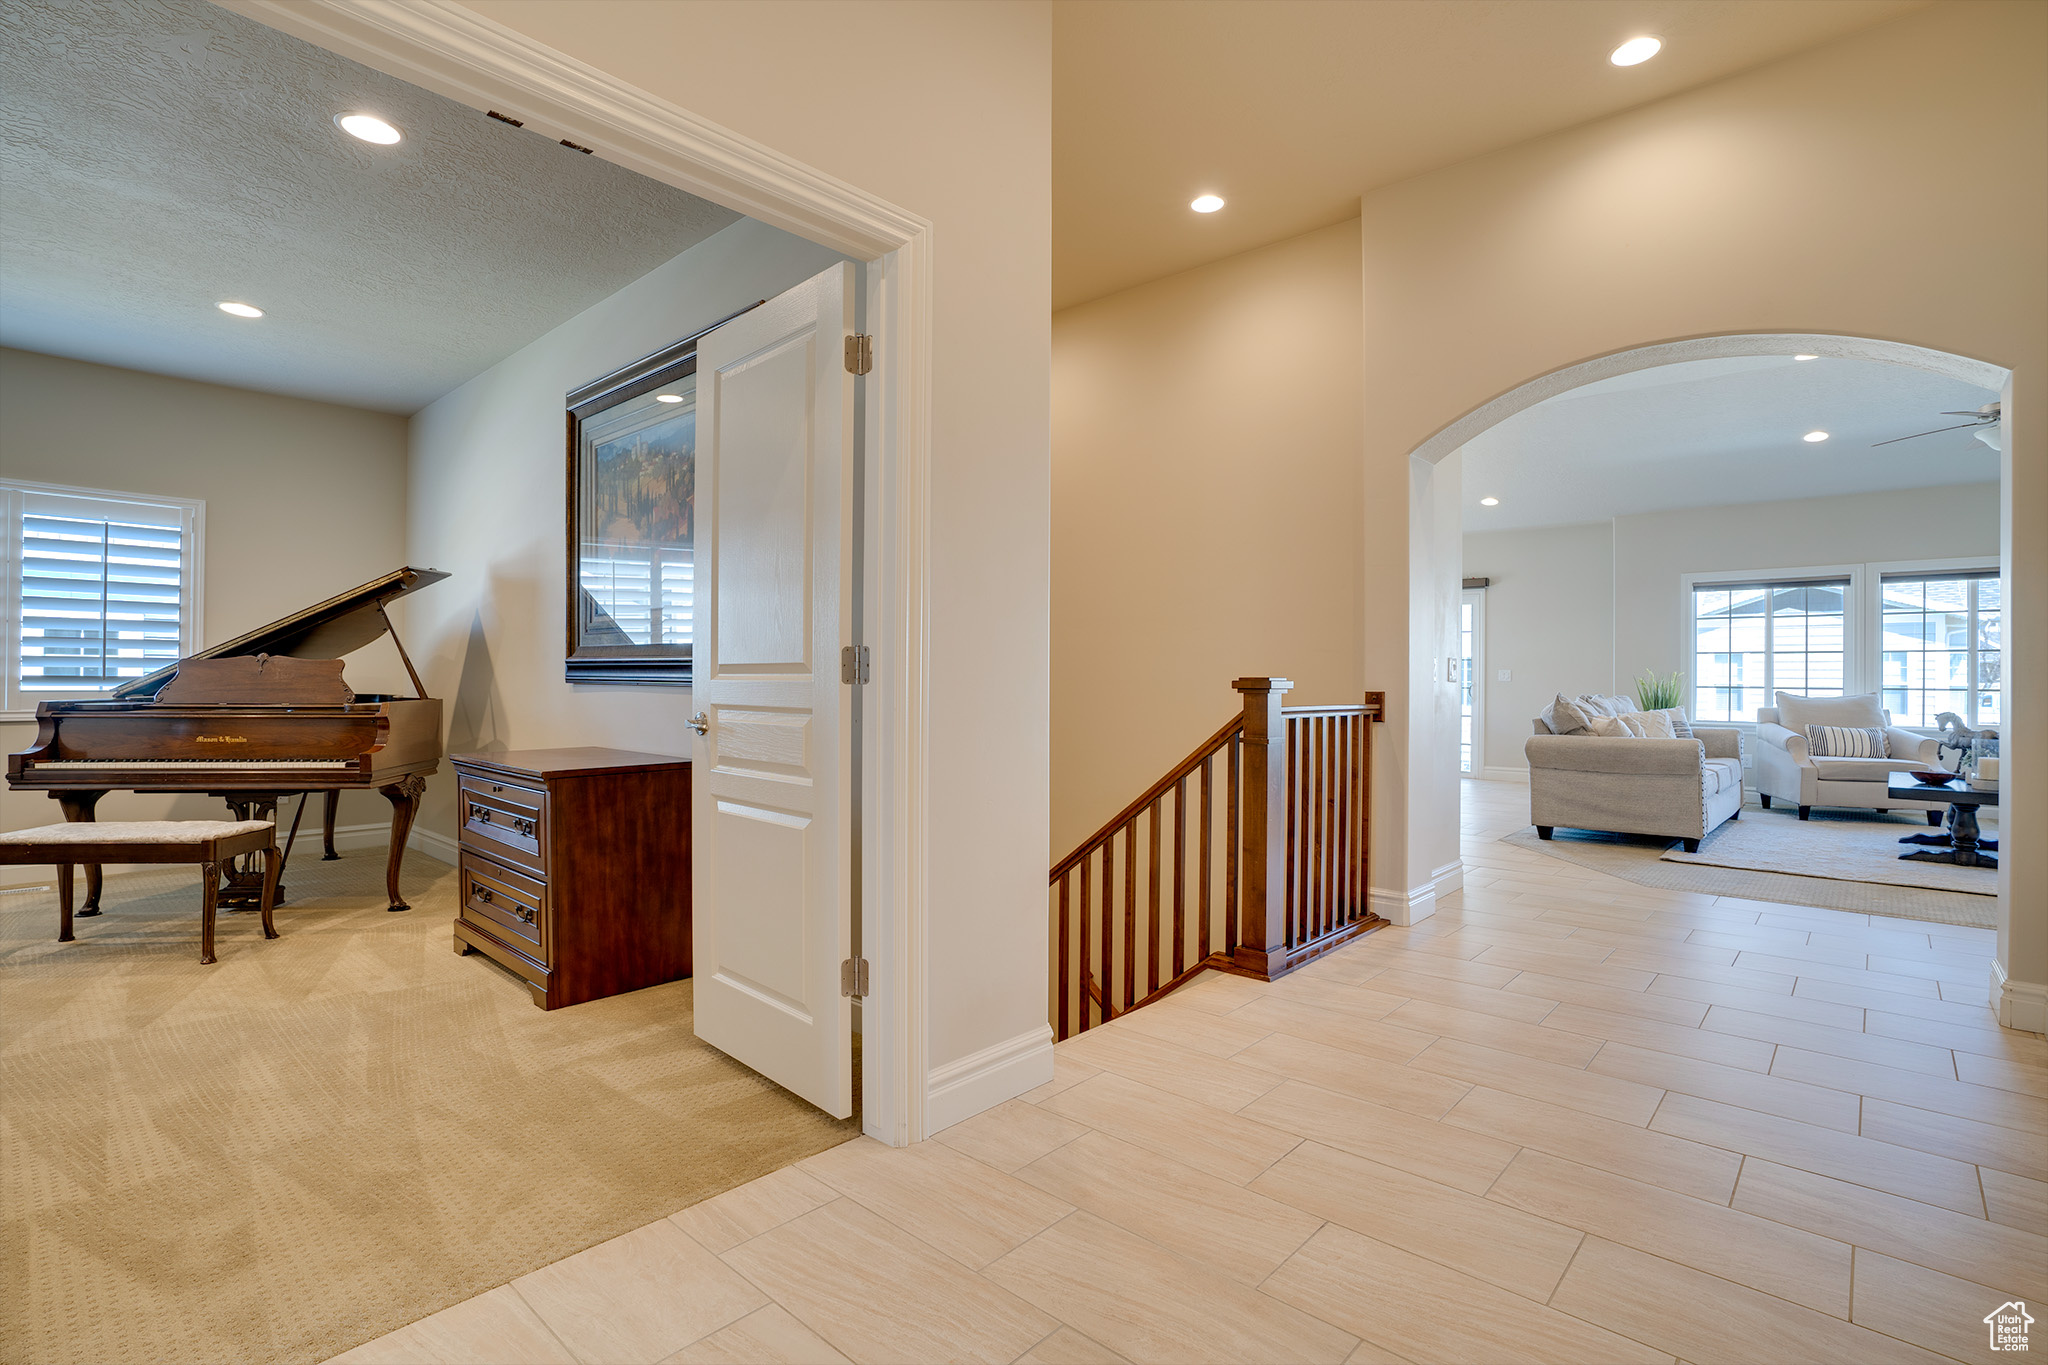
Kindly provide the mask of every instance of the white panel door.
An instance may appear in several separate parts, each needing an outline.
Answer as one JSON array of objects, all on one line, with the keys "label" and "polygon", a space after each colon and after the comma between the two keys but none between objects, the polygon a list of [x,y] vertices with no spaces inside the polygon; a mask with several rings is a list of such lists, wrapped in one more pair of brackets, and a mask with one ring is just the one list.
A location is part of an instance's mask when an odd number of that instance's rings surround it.
[{"label": "white panel door", "polygon": [[694,707],[705,719],[693,753],[694,1028],[698,1036],[838,1118],[851,1114],[851,1001],[840,993],[840,965],[851,945],[851,689],[840,681],[840,649],[851,614],[855,379],[844,367],[844,341],[853,319],[853,266],[841,264],[704,336],[698,345],[694,661]]}]

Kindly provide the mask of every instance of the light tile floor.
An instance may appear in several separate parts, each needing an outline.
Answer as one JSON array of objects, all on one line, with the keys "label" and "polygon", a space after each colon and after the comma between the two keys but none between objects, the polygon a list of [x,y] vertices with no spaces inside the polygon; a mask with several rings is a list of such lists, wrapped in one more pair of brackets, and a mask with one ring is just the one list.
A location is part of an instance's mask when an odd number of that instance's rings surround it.
[{"label": "light tile floor", "polygon": [[2010,1299],[2048,1300],[2048,1039],[1998,1029],[1986,1003],[1990,932],[1642,887],[1497,842],[1526,823],[1526,787],[1471,782],[1465,790],[1465,887],[1417,927],[1385,929],[1271,986],[1214,974],[1128,1019],[1060,1045],[1053,1082],[907,1150],[859,1140],[531,1274],[339,1357],[348,1362],[1476,1361],[1994,1361],[1981,1318]]}]

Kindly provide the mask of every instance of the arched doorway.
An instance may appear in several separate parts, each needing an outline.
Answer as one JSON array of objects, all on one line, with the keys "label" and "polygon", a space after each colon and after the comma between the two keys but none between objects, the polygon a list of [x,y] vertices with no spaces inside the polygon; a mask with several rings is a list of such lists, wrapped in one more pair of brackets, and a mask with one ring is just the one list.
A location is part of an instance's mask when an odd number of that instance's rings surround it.
[{"label": "arched doorway", "polygon": [[[1459,688],[1420,689],[1421,665],[1433,659],[1434,680],[1449,682],[1441,661],[1459,653],[1461,542],[1454,513],[1447,523],[1442,505],[1458,505],[1458,461],[1445,462],[1483,433],[1545,401],[1604,380],[1684,362],[1759,357],[1829,357],[1910,369],[1953,380],[2001,397],[2009,415],[2012,393],[2009,371],[1991,362],[1894,341],[1819,333],[1734,333],[1663,341],[1612,352],[1542,374],[1492,398],[1437,431],[1411,452],[1410,637],[1418,684],[1411,730],[1412,760],[1404,777],[1409,803],[1409,866],[1436,869],[1435,882],[1442,891],[1456,883],[1441,872],[1458,866],[1455,845],[1429,845],[1430,829],[1456,831],[1460,741]],[[2001,961],[2005,961],[2013,914],[2012,867],[2016,860],[2031,871],[2036,851],[2019,845],[2009,852],[2001,869],[1998,917]],[[2007,640],[2040,624],[2006,615]],[[2010,456],[2000,478],[2001,503],[2010,508]],[[2010,511],[2003,515],[2008,542],[1999,560],[2010,577]],[[2017,1027],[2039,1028],[2023,998]],[[2002,970],[1993,971],[1993,1004],[2001,1004]],[[2002,690],[2010,696],[2010,679],[2003,679]]]}]

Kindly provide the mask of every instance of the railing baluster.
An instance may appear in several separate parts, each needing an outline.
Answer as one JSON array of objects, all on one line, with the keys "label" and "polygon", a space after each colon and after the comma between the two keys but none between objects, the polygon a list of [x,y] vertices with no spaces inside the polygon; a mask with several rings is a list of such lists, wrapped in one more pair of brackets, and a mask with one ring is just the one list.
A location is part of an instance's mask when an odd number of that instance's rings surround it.
[{"label": "railing baluster", "polygon": [[1173,976],[1176,980],[1187,969],[1185,884],[1186,880],[1186,829],[1187,785],[1184,777],[1176,784],[1174,796],[1175,820],[1173,854],[1173,915],[1172,919],[1173,951],[1172,958]]},{"label": "railing baluster", "polygon": [[1348,892],[1349,814],[1348,788],[1350,776],[1349,750],[1350,718],[1340,716],[1335,720],[1332,753],[1333,818],[1334,842],[1330,870],[1332,909],[1330,927],[1334,929],[1344,924],[1348,917],[1349,896]]},{"label": "railing baluster", "polygon": [[1069,946],[1070,924],[1069,897],[1069,876],[1063,875],[1059,884],[1057,931],[1059,940],[1058,947],[1057,1036],[1061,1038],[1068,1036],[1068,1022],[1070,1006],[1069,985]]},{"label": "railing baluster", "polygon": [[1080,969],[1077,1032],[1086,1031],[1090,1026],[1090,1007],[1089,988],[1095,978],[1091,959],[1090,912],[1091,906],[1089,860],[1084,858],[1079,865],[1079,913],[1078,938]]},{"label": "railing baluster", "polygon": [[1200,769],[1200,802],[1198,859],[1199,867],[1196,961],[1204,961],[1213,950],[1211,943],[1211,903],[1213,812],[1213,758],[1205,758]]},{"label": "railing baluster", "polygon": [[1297,832],[1297,795],[1299,772],[1297,757],[1297,739],[1301,725],[1295,718],[1285,718],[1285,759],[1288,765],[1284,784],[1287,796],[1285,861],[1284,932],[1281,943],[1288,944],[1294,941],[1295,909],[1297,900],[1298,862],[1296,851],[1300,844]]},{"label": "railing baluster", "polygon": [[1125,863],[1124,886],[1124,942],[1125,952],[1123,968],[1124,1006],[1126,1011],[1136,1006],[1135,979],[1137,938],[1136,940],[1136,833],[1138,817],[1134,815],[1124,826],[1124,853]]},{"label": "railing baluster", "polygon": [[1101,907],[1101,975],[1099,986],[1101,1001],[1101,1022],[1106,1023],[1115,1018],[1113,958],[1114,931],[1113,927],[1115,846],[1113,835],[1102,845],[1103,861]]},{"label": "railing baluster", "polygon": [[1147,880],[1148,918],[1147,966],[1147,995],[1156,993],[1160,985],[1161,933],[1161,874],[1162,814],[1160,801],[1155,800],[1149,809],[1149,856]]},{"label": "railing baluster", "polygon": [[1223,952],[1233,954],[1240,941],[1239,904],[1239,875],[1242,735],[1232,737],[1228,747],[1225,808],[1226,812],[1225,854],[1226,860],[1225,893],[1225,940]]},{"label": "railing baluster", "polygon": [[1366,849],[1365,837],[1367,814],[1365,798],[1364,740],[1371,721],[1361,715],[1354,724],[1352,752],[1353,776],[1353,823],[1354,839],[1350,880],[1355,918],[1362,918],[1369,912],[1369,890],[1365,885]]}]

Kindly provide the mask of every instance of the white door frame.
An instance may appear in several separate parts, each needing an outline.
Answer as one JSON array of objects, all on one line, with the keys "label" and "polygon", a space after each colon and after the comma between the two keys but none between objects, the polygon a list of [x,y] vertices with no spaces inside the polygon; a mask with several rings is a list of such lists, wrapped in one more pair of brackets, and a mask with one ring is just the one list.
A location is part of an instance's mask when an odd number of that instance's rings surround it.
[{"label": "white door frame", "polygon": [[1485,617],[1486,596],[1484,588],[1462,588],[1460,605],[1471,604],[1473,609],[1472,650],[1472,722],[1471,767],[1468,775],[1474,778],[1486,778],[1485,743],[1486,710],[1485,705],[1486,681]]},{"label": "white door frame", "polygon": [[932,226],[929,221],[660,99],[447,0],[220,0],[225,8],[477,109],[503,111],[633,170],[868,263],[867,330],[876,338],[867,407],[867,573],[864,614],[873,665],[864,722],[861,951],[871,964],[871,993],[861,1004],[864,1132],[895,1146],[927,1136],[928,655],[930,510],[928,491],[932,348]]}]

